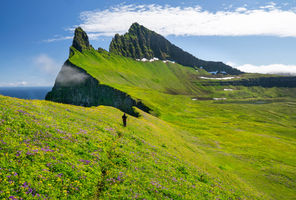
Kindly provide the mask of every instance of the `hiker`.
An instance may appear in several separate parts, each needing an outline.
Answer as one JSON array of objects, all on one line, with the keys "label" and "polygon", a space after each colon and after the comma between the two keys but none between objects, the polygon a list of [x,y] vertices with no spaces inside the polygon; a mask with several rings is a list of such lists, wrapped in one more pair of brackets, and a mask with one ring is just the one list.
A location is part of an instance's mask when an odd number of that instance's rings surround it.
[{"label": "hiker", "polygon": [[126,127],[126,123],[127,117],[125,113],[124,114],[122,117],[123,122],[123,126]]}]

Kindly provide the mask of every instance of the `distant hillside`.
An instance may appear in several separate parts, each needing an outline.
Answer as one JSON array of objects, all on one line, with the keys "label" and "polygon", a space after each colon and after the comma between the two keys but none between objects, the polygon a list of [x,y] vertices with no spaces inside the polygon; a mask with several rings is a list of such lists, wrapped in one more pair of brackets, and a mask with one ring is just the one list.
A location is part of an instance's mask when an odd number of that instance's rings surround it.
[{"label": "distant hillside", "polygon": [[236,75],[241,74],[242,72],[225,64],[221,62],[206,61],[199,59],[195,57],[189,53],[184,51],[180,48],[172,44],[166,39],[162,36],[142,26],[137,23],[132,24],[132,25],[127,33],[121,36],[117,33],[110,43],[109,51],[116,54],[137,59],[145,58],[150,59],[155,57],[164,60],[171,60],[185,66],[196,67],[203,67],[206,71],[210,72],[215,71],[224,71],[229,74]]}]

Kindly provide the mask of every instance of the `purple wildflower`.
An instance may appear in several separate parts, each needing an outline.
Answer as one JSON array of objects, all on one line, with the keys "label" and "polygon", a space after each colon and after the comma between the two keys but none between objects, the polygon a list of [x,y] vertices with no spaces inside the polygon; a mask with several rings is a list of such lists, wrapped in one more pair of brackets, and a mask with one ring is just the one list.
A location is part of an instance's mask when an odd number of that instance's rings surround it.
[{"label": "purple wildflower", "polygon": [[28,194],[33,192],[33,189],[29,187],[28,191],[26,193]]},{"label": "purple wildflower", "polygon": [[22,187],[27,188],[29,186],[26,181],[25,183],[24,181],[24,185],[23,183]]},{"label": "purple wildflower", "polygon": [[30,114],[25,111],[21,110],[17,110],[18,112],[23,114],[27,115]]},{"label": "purple wildflower", "polygon": [[42,146],[41,151],[48,152],[53,152],[55,151],[48,148],[50,147],[45,147],[44,149]]},{"label": "purple wildflower", "polygon": [[2,140],[0,140],[2,144],[6,145],[7,143]]},{"label": "purple wildflower", "polygon": [[26,154],[29,155],[35,155],[35,154],[28,151]]},{"label": "purple wildflower", "polygon": [[78,161],[85,163],[83,164],[87,165],[92,161],[81,159]]},{"label": "purple wildflower", "polygon": [[17,155],[17,157],[20,156],[22,151],[17,151],[16,157]]}]

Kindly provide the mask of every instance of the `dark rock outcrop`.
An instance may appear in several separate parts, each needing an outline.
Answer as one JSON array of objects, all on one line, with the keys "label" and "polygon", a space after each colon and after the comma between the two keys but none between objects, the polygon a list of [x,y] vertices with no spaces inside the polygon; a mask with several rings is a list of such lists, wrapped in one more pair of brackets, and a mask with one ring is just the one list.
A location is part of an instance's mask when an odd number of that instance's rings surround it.
[{"label": "dark rock outcrop", "polygon": [[45,99],[51,101],[70,104],[75,105],[84,106],[88,107],[101,105],[112,106],[117,108],[129,114],[135,116],[139,114],[134,111],[133,106],[137,107],[142,110],[148,112],[151,110],[146,106],[139,100],[135,100],[125,93],[109,86],[100,84],[98,80],[94,78],[90,75],[84,70],[76,66],[67,60],[64,64],[56,79],[55,85],[52,90],[47,94]]},{"label": "dark rock outcrop", "polygon": [[166,39],[162,36],[142,26],[137,23],[131,25],[129,32],[121,36],[117,33],[110,43],[109,51],[116,54],[137,59],[145,58],[150,59],[156,57],[162,60],[172,60],[180,64],[185,66],[196,67],[203,67],[206,71],[210,72],[215,71],[225,71],[226,73],[236,75],[244,73],[221,62],[206,61],[199,59],[195,57],[189,53],[184,51],[180,48],[172,44]]},{"label": "dark rock outcrop", "polygon": [[74,37],[72,45],[73,47],[81,52],[86,49],[91,49],[92,47],[89,42],[88,36],[87,35],[83,30],[81,27],[79,27],[75,29]]},{"label": "dark rock outcrop", "polygon": [[243,86],[250,87],[255,86],[259,86],[268,88],[273,87],[287,87],[292,88],[296,87],[296,77],[294,76],[282,76],[280,77],[265,77],[253,78],[237,80],[229,81],[206,81],[202,82],[202,85],[206,86],[223,85]]}]

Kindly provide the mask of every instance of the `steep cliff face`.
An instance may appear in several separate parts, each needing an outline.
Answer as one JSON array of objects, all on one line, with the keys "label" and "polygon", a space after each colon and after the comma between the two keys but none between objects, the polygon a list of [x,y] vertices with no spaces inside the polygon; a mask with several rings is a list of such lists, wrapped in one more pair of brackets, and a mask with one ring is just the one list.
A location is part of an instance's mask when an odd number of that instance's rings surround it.
[{"label": "steep cliff face", "polygon": [[135,116],[139,115],[131,108],[134,106],[139,108],[149,113],[150,109],[146,106],[139,100],[135,100],[125,93],[109,86],[100,84],[98,80],[89,75],[86,71],[74,65],[68,60],[64,64],[56,79],[55,84],[51,92],[46,95],[46,100],[50,100],[56,102],[64,103],[88,107],[93,106],[103,105],[112,106],[117,108],[131,115]]},{"label": "steep cliff face", "polygon": [[[89,107],[90,106],[106,105],[115,107],[127,113],[135,116],[139,115],[134,111],[133,106],[140,108],[144,111],[148,112],[151,110],[146,106],[139,100],[131,98],[131,96],[123,92],[112,87],[106,85],[100,84],[100,82],[89,74],[83,69],[75,65],[68,60],[64,64],[56,79],[53,89],[47,94],[45,99],[48,100],[57,102]],[[93,49],[89,42],[87,34],[79,27],[75,31],[72,48],[70,48],[70,58],[75,53],[71,50],[74,48],[81,52],[85,50]]]},{"label": "steep cliff face", "polygon": [[162,36],[142,26],[137,23],[132,24],[132,25],[127,33],[121,36],[117,34],[115,36],[112,40],[110,44],[109,51],[116,54],[137,59],[145,58],[150,59],[156,57],[162,60],[171,60],[175,61],[180,64],[185,66],[198,67],[203,67],[207,71],[224,71],[230,74],[237,75],[242,73],[242,72],[227,65],[221,62],[206,61],[199,59],[195,57],[189,53],[184,51],[180,48],[172,44],[166,39]]},{"label": "steep cliff face", "polygon": [[296,77],[286,76],[287,77],[282,76],[284,77],[263,77],[246,79],[229,81],[206,81],[202,83],[204,86],[217,85],[226,85],[243,86],[250,87],[255,86],[268,87],[266,88],[273,87],[288,87],[292,88],[296,87]]}]

